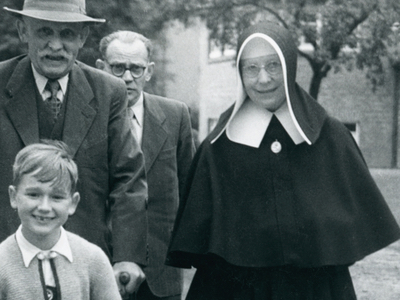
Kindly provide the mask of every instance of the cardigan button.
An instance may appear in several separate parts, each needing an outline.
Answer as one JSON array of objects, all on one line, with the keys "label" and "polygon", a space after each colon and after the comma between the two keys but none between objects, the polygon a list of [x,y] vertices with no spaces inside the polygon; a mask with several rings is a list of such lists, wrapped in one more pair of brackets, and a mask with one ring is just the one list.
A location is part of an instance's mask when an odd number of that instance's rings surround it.
[{"label": "cardigan button", "polygon": [[276,140],[277,141],[274,141],[271,145],[271,151],[276,154],[280,152],[281,152],[282,148],[282,146],[280,142]]}]

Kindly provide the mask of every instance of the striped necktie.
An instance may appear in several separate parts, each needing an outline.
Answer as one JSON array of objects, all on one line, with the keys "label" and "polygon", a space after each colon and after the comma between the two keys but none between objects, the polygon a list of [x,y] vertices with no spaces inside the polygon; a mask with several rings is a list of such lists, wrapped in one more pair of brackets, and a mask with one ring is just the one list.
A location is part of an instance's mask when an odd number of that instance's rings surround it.
[{"label": "striped necktie", "polygon": [[54,122],[55,121],[56,121],[59,115],[61,108],[61,100],[57,98],[57,94],[60,88],[60,84],[59,84],[58,80],[53,80],[49,79],[46,85],[45,89],[50,92],[51,95],[45,101],[45,102],[49,107],[51,110]]}]

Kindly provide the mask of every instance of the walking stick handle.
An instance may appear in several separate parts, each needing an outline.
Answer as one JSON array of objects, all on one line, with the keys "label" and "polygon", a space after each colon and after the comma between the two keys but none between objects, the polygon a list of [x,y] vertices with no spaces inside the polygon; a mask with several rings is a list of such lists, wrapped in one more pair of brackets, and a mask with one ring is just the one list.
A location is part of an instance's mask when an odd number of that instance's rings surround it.
[{"label": "walking stick handle", "polygon": [[129,283],[130,279],[130,274],[126,272],[121,272],[119,276],[119,280],[122,285],[125,285]]},{"label": "walking stick handle", "polygon": [[[130,274],[126,272],[121,272],[119,276],[119,280],[122,285],[127,285],[129,282],[131,278],[130,279]],[[133,299],[130,295],[126,293],[122,298],[122,299],[127,300]]]}]

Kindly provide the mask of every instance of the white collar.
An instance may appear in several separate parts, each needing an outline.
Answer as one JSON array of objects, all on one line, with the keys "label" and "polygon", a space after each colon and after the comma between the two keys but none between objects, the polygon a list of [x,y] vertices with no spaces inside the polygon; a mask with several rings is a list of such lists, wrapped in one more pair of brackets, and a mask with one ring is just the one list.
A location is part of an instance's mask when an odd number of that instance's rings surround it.
[{"label": "white collar", "polygon": [[[37,71],[33,65],[32,63],[33,76],[34,74],[35,81],[38,88],[40,94],[43,94],[45,90],[45,87],[49,79],[37,72]],[[68,74],[63,77],[58,79],[58,81],[60,85],[61,90],[64,96],[65,96],[67,88],[69,78],[69,74]]]},{"label": "white collar", "polygon": [[[32,260],[36,257],[38,253],[43,252],[48,252],[42,250],[38,248],[32,244],[23,236],[22,231],[22,225],[20,225],[15,235],[17,243],[22,254],[23,259],[25,267],[29,267]],[[58,241],[49,251],[53,251],[65,257],[72,263],[73,261],[72,253],[68,239],[65,230],[61,226],[61,232],[60,237]]]},{"label": "white collar", "polygon": [[144,95],[142,91],[138,100],[133,106],[129,107],[134,113],[136,120],[140,127],[143,127],[144,111]]},{"label": "white collar", "polygon": [[274,113],[269,111],[256,104],[248,98],[233,117],[233,118],[226,128],[227,137],[234,142],[256,148],[259,147],[272,118],[273,114],[275,114],[286,131],[296,145],[305,141],[295,125],[291,116],[286,102]]}]

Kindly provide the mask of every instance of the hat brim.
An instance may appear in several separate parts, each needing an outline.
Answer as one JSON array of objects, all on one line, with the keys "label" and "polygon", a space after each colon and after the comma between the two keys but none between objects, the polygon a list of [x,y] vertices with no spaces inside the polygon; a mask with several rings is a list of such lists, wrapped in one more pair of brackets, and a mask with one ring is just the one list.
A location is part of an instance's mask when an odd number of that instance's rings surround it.
[{"label": "hat brim", "polygon": [[8,8],[9,7],[3,7],[4,10],[17,14],[33,18],[47,21],[58,22],[88,22],[103,23],[107,20],[101,19],[92,18],[83,14],[71,12],[54,11],[34,10],[26,10],[22,11]]}]

